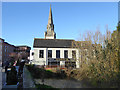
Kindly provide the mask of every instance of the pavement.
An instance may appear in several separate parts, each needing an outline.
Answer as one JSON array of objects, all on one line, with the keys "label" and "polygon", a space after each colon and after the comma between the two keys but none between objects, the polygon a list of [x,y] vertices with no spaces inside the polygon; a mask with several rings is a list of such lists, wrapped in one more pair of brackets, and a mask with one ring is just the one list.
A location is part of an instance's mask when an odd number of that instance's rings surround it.
[{"label": "pavement", "polygon": [[1,67],[1,76],[0,74],[2,82],[1,81],[2,85],[1,83],[2,87],[4,86],[6,82],[6,78],[5,69]]},{"label": "pavement", "polygon": [[0,90],[2,89],[2,79],[3,81],[2,76],[2,67],[0,65]]},{"label": "pavement", "polygon": [[[83,88],[82,83],[74,80],[70,80],[60,79],[44,79],[44,84],[50,86],[54,87],[55,88]],[[43,84],[42,80],[40,79],[35,79],[35,83],[38,84]]]},{"label": "pavement", "polygon": [[31,75],[27,68],[24,66],[23,73],[23,88],[35,88],[35,85]]},{"label": "pavement", "polygon": [[[19,89],[26,88],[32,88],[30,89],[34,88],[35,90],[35,85],[31,75],[30,73],[24,65],[23,72],[23,76],[22,74],[19,80],[19,87],[18,85]],[[0,85],[0,90],[3,88],[16,88],[17,90],[17,85],[8,85],[10,86],[6,85],[6,76],[5,69],[1,67],[0,68],[0,77],[1,75],[0,79],[0,83],[1,87]],[[16,70],[18,71],[19,67],[20,66],[16,66]]]}]

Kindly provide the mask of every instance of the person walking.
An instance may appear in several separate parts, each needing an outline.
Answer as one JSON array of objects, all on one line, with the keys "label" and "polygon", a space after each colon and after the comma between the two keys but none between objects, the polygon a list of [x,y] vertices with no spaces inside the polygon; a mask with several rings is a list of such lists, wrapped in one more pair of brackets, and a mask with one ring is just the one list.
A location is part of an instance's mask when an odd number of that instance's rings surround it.
[{"label": "person walking", "polygon": [[19,66],[18,76],[22,76],[21,75],[23,72],[23,70],[25,62],[24,58],[22,58],[22,59]]},{"label": "person walking", "polygon": [[7,69],[9,65],[9,63],[10,62],[6,61],[5,66],[5,74],[7,71]]}]

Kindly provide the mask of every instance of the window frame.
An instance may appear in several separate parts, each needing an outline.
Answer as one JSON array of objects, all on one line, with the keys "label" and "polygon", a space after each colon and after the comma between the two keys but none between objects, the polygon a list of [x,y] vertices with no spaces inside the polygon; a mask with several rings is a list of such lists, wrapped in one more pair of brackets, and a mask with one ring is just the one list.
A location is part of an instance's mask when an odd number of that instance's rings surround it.
[{"label": "window frame", "polygon": [[[72,58],[75,59],[76,57],[76,50],[72,50]],[[73,52],[74,52],[74,53],[73,54]],[[75,54],[75,55],[74,56],[74,54]]]},{"label": "window frame", "polygon": [[[44,58],[44,50],[39,50],[39,58]],[[41,51],[43,51],[41,52]],[[42,53],[42,54],[41,54]]]},{"label": "window frame", "polygon": [[[48,50],[48,58],[52,58],[52,50]],[[49,51],[51,51],[51,55],[50,56]]]},{"label": "window frame", "polygon": [[34,56],[34,52],[32,52],[31,55]]},{"label": "window frame", "polygon": [[[68,50],[64,50],[64,58],[68,58]],[[66,53],[67,52],[67,54]],[[67,56],[66,56],[67,55]]]},{"label": "window frame", "polygon": [[[56,50],[56,54],[56,58],[60,58],[60,54],[60,50]],[[57,52],[59,52],[59,56],[57,53]],[[59,57],[57,57],[58,55]]]}]

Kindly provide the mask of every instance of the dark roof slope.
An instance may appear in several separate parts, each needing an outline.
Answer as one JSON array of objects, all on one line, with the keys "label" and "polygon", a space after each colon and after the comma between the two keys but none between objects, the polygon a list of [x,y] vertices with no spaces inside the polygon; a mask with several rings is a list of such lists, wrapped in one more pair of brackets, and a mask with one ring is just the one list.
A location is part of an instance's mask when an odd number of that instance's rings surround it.
[{"label": "dark roof slope", "polygon": [[75,40],[63,39],[44,39],[36,38],[34,39],[34,43],[33,47],[36,48],[68,48],[72,47],[72,42]]}]

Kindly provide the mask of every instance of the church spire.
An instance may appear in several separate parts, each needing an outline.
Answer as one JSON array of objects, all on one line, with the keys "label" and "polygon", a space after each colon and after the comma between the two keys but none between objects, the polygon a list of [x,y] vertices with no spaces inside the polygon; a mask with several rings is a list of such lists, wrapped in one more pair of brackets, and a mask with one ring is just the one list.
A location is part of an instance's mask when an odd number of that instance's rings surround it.
[{"label": "church spire", "polygon": [[45,33],[45,38],[48,39],[55,39],[56,37],[56,33],[54,31],[54,26],[53,22],[52,13],[51,5],[50,5],[49,18],[48,18],[47,31]]},{"label": "church spire", "polygon": [[50,3],[50,8],[49,15],[48,24],[53,24],[52,14],[51,5]]}]

